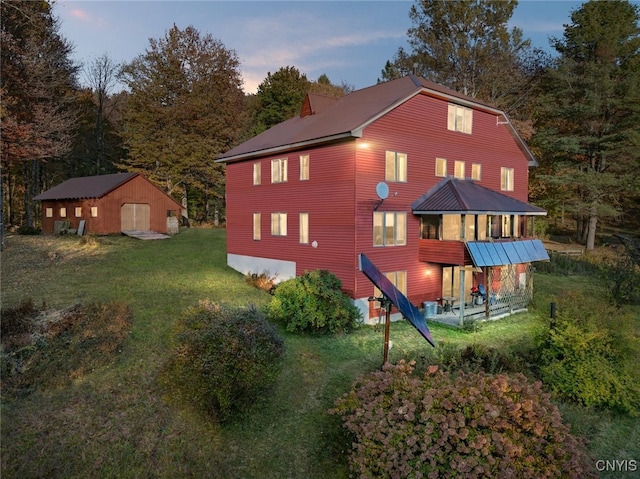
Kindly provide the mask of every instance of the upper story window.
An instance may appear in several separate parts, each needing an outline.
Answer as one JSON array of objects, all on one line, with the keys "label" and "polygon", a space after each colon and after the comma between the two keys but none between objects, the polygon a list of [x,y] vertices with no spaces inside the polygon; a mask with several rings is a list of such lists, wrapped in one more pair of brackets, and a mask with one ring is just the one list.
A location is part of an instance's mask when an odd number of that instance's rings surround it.
[{"label": "upper story window", "polygon": [[406,245],[406,234],[407,214],[404,212],[374,212],[373,219],[373,224],[374,246],[383,246]]},{"label": "upper story window", "polygon": [[481,179],[481,164],[475,163],[473,163],[472,166],[471,177],[473,180],[480,181]]},{"label": "upper story window", "polygon": [[501,191],[514,191],[514,168],[501,167]]},{"label": "upper story window", "polygon": [[254,163],[253,166],[253,185],[260,185],[261,183],[261,163]]},{"label": "upper story window", "polygon": [[299,240],[300,244],[309,244],[309,213],[299,213]]},{"label": "upper story window", "polygon": [[441,226],[441,219],[440,215],[421,215],[421,239],[440,239],[441,233],[440,234]]},{"label": "upper story window", "polygon": [[253,213],[253,239],[256,240],[260,240],[261,238],[261,213]]},{"label": "upper story window", "polygon": [[271,213],[271,234],[274,236],[287,236],[287,213]]},{"label": "upper story window", "polygon": [[448,104],[448,130],[461,132],[471,134],[472,132],[472,128],[473,110],[456,104]]},{"label": "upper story window", "polygon": [[385,162],[385,180],[395,182],[407,182],[407,154],[390,151],[386,151]]},{"label": "upper story window", "polygon": [[442,177],[446,177],[447,175],[447,160],[443,158],[436,158],[435,175],[435,176]]},{"label": "upper story window", "polygon": [[309,180],[309,162],[310,158],[308,154],[306,155],[300,155],[300,180]]},{"label": "upper story window", "polygon": [[271,161],[271,182],[276,183],[287,182],[287,158],[282,158],[280,159],[276,159]]},{"label": "upper story window", "polygon": [[465,177],[465,162],[456,160],[454,163],[454,177],[457,178],[464,179]]}]

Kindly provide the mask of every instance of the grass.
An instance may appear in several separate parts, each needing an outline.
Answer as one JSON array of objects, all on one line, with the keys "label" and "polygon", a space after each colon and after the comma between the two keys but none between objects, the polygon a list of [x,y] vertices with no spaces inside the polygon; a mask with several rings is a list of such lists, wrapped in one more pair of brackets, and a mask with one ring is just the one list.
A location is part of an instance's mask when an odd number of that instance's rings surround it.
[{"label": "grass", "polygon": [[[380,367],[382,359],[383,328],[363,327],[347,335],[318,337],[284,334],[287,350],[283,371],[275,390],[230,427],[220,429],[192,411],[180,409],[166,401],[156,378],[171,346],[171,330],[182,311],[203,298],[238,307],[251,303],[264,307],[270,295],[249,285],[242,275],[226,267],[225,230],[188,229],[167,241],[141,241],[126,237],[80,239],[76,237],[10,236],[2,256],[2,308],[30,298],[38,305],[62,309],[76,303],[117,301],[129,305],[133,320],[129,338],[113,361],[59,387],[44,389],[24,397],[2,396],[2,477],[54,477],[74,478],[97,477],[342,478],[349,475],[346,453],[351,443],[335,417],[325,413],[337,398],[347,391],[356,377]],[[595,459],[636,459],[640,457],[640,428],[636,420],[562,404],[564,414],[577,432],[592,440],[590,449]],[[437,325],[431,327],[436,342],[455,348],[473,343],[515,350],[531,346],[535,332],[546,322],[536,311],[485,324],[478,332],[469,333]],[[392,323],[390,360],[416,359],[429,354],[430,346],[405,322]],[[546,313],[549,301],[569,288],[595,288],[590,278],[537,275],[533,307]],[[626,477],[618,473],[607,476],[602,477]]]}]

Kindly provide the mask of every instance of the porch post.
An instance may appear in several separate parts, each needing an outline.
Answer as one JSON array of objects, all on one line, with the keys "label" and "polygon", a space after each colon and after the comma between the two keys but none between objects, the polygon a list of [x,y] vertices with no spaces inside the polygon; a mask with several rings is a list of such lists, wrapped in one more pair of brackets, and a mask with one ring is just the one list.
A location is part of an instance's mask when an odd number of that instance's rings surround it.
[{"label": "porch post", "polygon": [[459,327],[463,327],[464,323],[465,301],[465,270],[464,266],[459,269],[460,273],[460,277],[459,286],[460,284],[459,293]]},{"label": "porch post", "polygon": [[487,266],[484,271],[485,291],[486,296],[485,301],[485,319],[489,320],[490,314],[490,308],[489,304],[490,296],[490,292],[489,288],[490,282],[489,278],[491,274],[491,267]]}]

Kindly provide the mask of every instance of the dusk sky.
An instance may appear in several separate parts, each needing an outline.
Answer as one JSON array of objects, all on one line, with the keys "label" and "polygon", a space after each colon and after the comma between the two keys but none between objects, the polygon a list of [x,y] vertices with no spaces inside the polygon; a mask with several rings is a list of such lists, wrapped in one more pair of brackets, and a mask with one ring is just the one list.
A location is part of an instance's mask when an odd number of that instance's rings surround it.
[{"label": "dusk sky", "polygon": [[[245,93],[253,93],[266,76],[285,66],[293,66],[313,81],[325,73],[334,84],[347,83],[358,89],[375,84],[387,60],[391,60],[400,46],[407,48],[407,31],[411,24],[408,13],[413,2],[404,0],[352,1],[176,1],[60,0],[54,4],[54,13],[61,21],[60,33],[75,46],[73,57],[77,62],[87,63],[105,53],[116,63],[129,62],[149,48],[149,38],[160,39],[175,23],[180,30],[192,25],[203,35],[210,34],[221,41],[227,49],[235,50],[239,58]],[[565,0],[521,0],[511,20],[511,25],[522,29],[526,38],[530,38],[534,46],[549,50],[549,36],[562,37],[565,24],[570,23],[570,13],[584,2]]]}]

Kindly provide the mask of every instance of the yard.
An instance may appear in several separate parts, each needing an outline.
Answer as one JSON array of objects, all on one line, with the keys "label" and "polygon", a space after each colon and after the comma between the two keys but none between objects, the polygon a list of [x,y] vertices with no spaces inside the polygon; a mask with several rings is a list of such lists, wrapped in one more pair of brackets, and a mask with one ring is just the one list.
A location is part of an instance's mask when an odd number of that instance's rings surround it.
[{"label": "yard", "polygon": [[[319,337],[284,334],[287,350],[284,368],[274,392],[231,426],[223,429],[210,424],[206,419],[166,401],[157,378],[170,346],[171,331],[182,311],[204,298],[228,305],[266,305],[270,295],[247,284],[241,275],[226,267],[225,230],[187,229],[167,241],[143,241],[117,236],[94,238],[35,236],[9,236],[2,257],[2,305],[4,309],[28,298],[48,308],[65,308],[77,303],[120,301],[130,306],[133,319],[131,334],[112,361],[69,379],[62,386],[43,388],[22,397],[2,393],[2,476],[8,478],[55,477],[65,478],[108,477],[337,478],[349,476],[346,452],[351,445],[337,418],[326,413],[337,398],[347,391],[355,378],[382,365],[383,328],[365,327],[346,335]],[[598,289],[591,278],[536,274],[532,312],[488,323],[474,333],[430,324],[434,339],[446,349],[478,343],[511,351],[528,347],[536,330],[545,326],[548,304],[557,293],[569,289]],[[621,459],[640,461],[640,426],[638,420],[561,404],[561,408],[576,434],[589,438],[593,461]],[[430,346],[404,321],[392,324],[390,362],[428,356]],[[604,472],[601,477],[635,477],[636,472]]]}]

